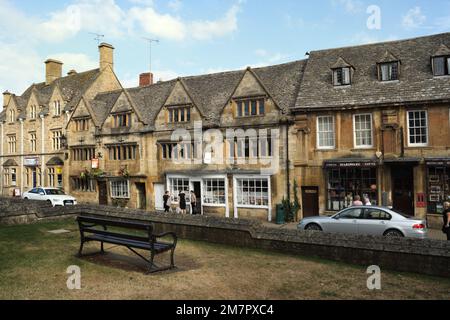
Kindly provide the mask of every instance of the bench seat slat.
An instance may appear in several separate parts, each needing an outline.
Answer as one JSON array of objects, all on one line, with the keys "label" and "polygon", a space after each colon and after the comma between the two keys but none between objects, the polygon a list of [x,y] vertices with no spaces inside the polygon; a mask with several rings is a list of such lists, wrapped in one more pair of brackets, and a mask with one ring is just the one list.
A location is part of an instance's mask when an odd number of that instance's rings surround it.
[{"label": "bench seat slat", "polygon": [[[114,244],[123,245],[139,249],[151,250],[151,244],[148,242],[139,241],[121,238],[119,237],[102,235],[98,234],[94,234],[85,237],[85,240],[99,241]],[[170,250],[173,246],[170,244],[159,242],[154,242],[154,250],[157,252],[162,252]]]},{"label": "bench seat slat", "polygon": [[136,235],[122,233],[109,231],[110,230],[101,230],[93,228],[83,228],[83,231],[86,233],[98,234],[106,236],[110,236],[120,238],[144,242],[149,242],[149,238],[147,235],[147,237]]}]

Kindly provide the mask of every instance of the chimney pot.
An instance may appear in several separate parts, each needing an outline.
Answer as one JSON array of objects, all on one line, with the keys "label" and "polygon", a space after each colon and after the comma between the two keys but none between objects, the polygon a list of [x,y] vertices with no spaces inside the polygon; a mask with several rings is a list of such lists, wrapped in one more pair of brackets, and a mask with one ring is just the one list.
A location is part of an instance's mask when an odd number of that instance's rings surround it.
[{"label": "chimney pot", "polygon": [[62,67],[63,63],[60,61],[52,59],[49,59],[45,61],[46,69],[46,85],[50,84],[54,81],[62,76]]},{"label": "chimney pot", "polygon": [[152,85],[153,83],[153,74],[149,72],[148,73],[144,73],[140,74],[139,79],[139,85],[140,87]]},{"label": "chimney pot", "polygon": [[114,47],[110,44],[106,43],[102,43],[99,45],[100,59],[100,70],[104,70],[105,68],[109,66],[113,69],[114,62],[113,64],[113,59]]}]

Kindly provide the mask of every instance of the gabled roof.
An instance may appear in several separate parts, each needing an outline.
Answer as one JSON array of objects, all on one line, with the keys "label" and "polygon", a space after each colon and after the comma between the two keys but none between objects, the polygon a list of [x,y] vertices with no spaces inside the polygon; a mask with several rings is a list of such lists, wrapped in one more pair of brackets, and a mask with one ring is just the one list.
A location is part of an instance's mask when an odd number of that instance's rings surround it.
[{"label": "gabled roof", "polygon": [[338,57],[337,61],[331,66],[331,69],[345,68],[352,67],[352,65],[351,65],[341,57]]},{"label": "gabled roof", "polygon": [[11,159],[9,159],[7,160],[3,163],[4,168],[5,167],[7,167],[18,166],[18,165],[15,160]]},{"label": "gabled roof", "polygon": [[100,69],[95,69],[84,72],[77,73],[57,79],[47,86],[45,82],[34,84],[27,88],[20,97],[17,97],[17,103],[20,107],[25,108],[32,93],[35,93],[37,100],[42,107],[41,114],[47,114],[49,109],[49,105],[51,97],[56,87],[59,89],[63,98],[67,103],[65,107],[65,111],[72,110],[80,100],[84,93],[100,74]]},{"label": "gabled roof", "polygon": [[449,46],[442,44],[441,44],[438,49],[434,54],[433,56],[443,56],[450,55],[450,50]]},{"label": "gabled roof", "polygon": [[122,89],[115,91],[97,94],[95,98],[88,102],[86,100],[86,106],[91,114],[93,120],[96,126],[101,127],[108,116],[112,108],[119,97],[123,91]]},{"label": "gabled roof", "polygon": [[377,62],[380,63],[385,63],[399,61],[401,60],[393,54],[388,50],[386,50],[384,54]]},{"label": "gabled roof", "polygon": [[[421,103],[433,100],[445,101],[450,100],[450,78],[434,78],[431,67],[430,58],[435,54],[437,49],[443,44],[450,47],[450,33],[436,35],[405,40],[350,47],[316,51],[311,51],[303,76],[295,108],[304,111],[316,108],[355,107],[389,104],[406,104]],[[381,83],[377,77],[377,63],[388,51],[402,62],[400,81]],[[333,64],[339,57],[343,57],[346,61],[351,61],[355,69],[351,86],[337,89],[333,86],[331,72],[329,66]]]}]

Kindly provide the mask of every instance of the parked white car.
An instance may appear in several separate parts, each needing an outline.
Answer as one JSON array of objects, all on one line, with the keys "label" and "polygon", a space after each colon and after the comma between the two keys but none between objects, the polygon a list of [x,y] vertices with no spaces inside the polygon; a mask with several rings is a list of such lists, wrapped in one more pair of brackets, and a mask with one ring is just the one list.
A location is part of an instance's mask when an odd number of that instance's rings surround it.
[{"label": "parked white car", "polygon": [[34,188],[26,192],[24,192],[22,196],[23,199],[46,201],[52,204],[53,207],[58,206],[76,205],[77,203],[76,198],[66,194],[61,190],[56,188]]}]

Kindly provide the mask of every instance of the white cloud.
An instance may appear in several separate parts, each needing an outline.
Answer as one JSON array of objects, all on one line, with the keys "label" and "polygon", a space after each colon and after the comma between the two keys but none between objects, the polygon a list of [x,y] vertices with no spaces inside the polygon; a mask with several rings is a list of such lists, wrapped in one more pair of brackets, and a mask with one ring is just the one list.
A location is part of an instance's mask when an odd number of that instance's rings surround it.
[{"label": "white cloud", "polygon": [[202,40],[207,40],[216,37],[221,37],[226,35],[232,33],[238,29],[238,22],[237,15],[240,11],[240,7],[238,4],[234,4],[228,11],[224,17],[218,20],[212,21],[204,20],[206,21],[195,21],[190,24],[190,33],[195,39]]},{"label": "white cloud", "polygon": [[346,12],[350,13],[351,14],[355,14],[359,13],[363,11],[363,4],[361,1],[357,0],[332,0],[333,5],[338,6],[340,6],[344,8]]},{"label": "white cloud", "polygon": [[138,22],[142,29],[146,32],[158,37],[164,38],[172,40],[183,40],[186,36],[186,27],[184,23],[178,18],[172,16],[168,14],[160,14],[156,12],[153,8],[148,8],[144,9],[135,7],[130,10],[129,15],[131,19]]},{"label": "white cloud", "polygon": [[398,40],[398,37],[394,35],[391,35],[385,38],[381,38],[374,34],[372,34],[365,32],[361,32],[354,35],[350,38],[350,43],[356,45],[360,45],[377,43],[382,42],[393,41]]},{"label": "white cloud", "polygon": [[402,20],[402,26],[407,29],[412,29],[420,27],[425,23],[426,19],[426,17],[422,12],[420,7],[416,6],[408,11],[403,17]]}]

